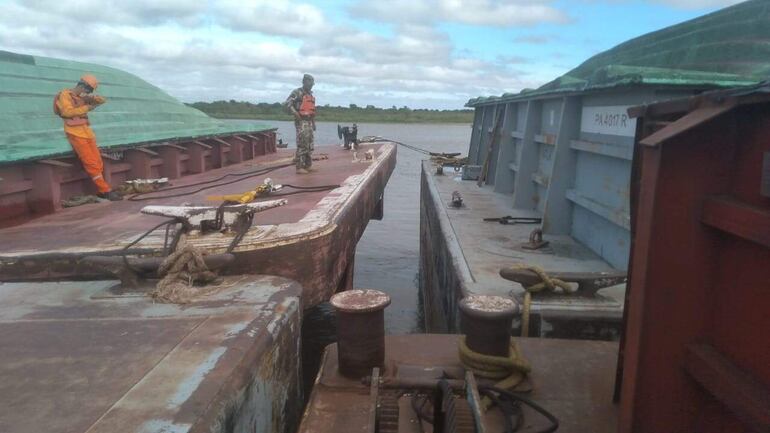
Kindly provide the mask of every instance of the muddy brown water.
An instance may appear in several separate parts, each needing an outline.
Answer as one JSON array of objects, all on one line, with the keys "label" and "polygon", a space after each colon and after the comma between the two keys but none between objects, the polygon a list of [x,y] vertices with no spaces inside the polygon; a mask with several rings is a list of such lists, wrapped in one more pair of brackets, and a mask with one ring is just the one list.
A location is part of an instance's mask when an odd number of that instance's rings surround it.
[{"label": "muddy brown water", "polygon": [[[397,165],[385,191],[385,215],[383,221],[371,221],[359,243],[356,252],[354,286],[358,288],[378,289],[390,295],[392,302],[385,312],[386,334],[418,333],[423,331],[422,309],[418,286],[419,256],[419,212],[420,164],[425,155],[403,147],[399,147]],[[389,124],[359,123],[358,138],[373,135],[405,143],[435,152],[460,152],[466,155],[471,132],[471,124]],[[303,366],[306,385],[312,384],[324,347],[335,341],[334,313],[329,304],[325,303],[307,312],[303,320]],[[315,138],[315,144],[342,144],[337,135],[337,122],[318,122]],[[278,128],[279,137],[291,147],[295,147],[295,135],[293,122],[263,121]]]}]

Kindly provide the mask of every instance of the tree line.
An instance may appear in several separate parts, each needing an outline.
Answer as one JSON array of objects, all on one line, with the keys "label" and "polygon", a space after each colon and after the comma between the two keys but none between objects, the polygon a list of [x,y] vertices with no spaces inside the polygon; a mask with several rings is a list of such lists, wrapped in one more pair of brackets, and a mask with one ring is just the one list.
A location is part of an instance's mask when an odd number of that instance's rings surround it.
[{"label": "tree line", "polygon": [[[362,108],[352,103],[347,107],[327,105],[317,107],[316,119],[320,121],[346,122],[401,123],[472,123],[474,111],[469,109],[451,110],[423,109],[411,109],[406,106],[400,107],[382,108],[371,105]],[[281,103],[255,103],[231,100],[227,101],[222,100],[211,102],[196,102],[188,105],[216,118],[239,119],[292,120],[292,116],[285,111]]]}]

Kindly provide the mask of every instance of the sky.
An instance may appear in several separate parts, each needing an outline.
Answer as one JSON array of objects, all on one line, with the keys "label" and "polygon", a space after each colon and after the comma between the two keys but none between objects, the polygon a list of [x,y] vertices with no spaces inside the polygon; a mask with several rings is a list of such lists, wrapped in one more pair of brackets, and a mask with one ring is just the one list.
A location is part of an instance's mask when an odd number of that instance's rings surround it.
[{"label": "sky", "polygon": [[469,98],[535,88],[567,72],[591,56],[631,38],[735,4],[738,0],[331,0],[0,0],[0,50],[98,63],[132,72],[185,102],[228,100],[259,102],[282,102],[291,90],[300,85],[303,72],[315,75],[315,92],[319,104],[448,109],[460,109]]}]

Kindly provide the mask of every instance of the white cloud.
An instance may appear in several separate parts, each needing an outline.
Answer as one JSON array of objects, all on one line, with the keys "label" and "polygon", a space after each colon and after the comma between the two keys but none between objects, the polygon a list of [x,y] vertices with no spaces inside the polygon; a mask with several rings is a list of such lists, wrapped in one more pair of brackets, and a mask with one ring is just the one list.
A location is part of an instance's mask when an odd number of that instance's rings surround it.
[{"label": "white cloud", "polygon": [[233,0],[219,0],[214,7],[224,25],[234,30],[256,31],[275,35],[298,36],[310,36],[326,31],[328,24],[322,11],[313,5],[285,0],[257,0],[253,1]]},{"label": "white cloud", "polygon": [[428,0],[420,2],[412,0],[392,0],[387,2],[360,1],[351,7],[351,12],[355,15],[374,20],[381,20],[399,22],[403,21],[429,23],[445,21],[473,25],[502,27],[523,26],[545,23],[564,23],[570,20],[564,12],[553,6],[553,0]]},{"label": "white cloud", "polygon": [[[455,50],[448,35],[434,26],[418,21],[392,24],[392,33],[376,34],[344,22],[335,22],[314,5],[277,0],[270,2],[201,2],[140,0],[135,2],[74,0],[68,3],[43,0],[0,0],[0,49],[97,63],[116,67],[138,75],[185,101],[228,99],[259,101],[282,101],[290,90],[298,86],[304,72],[316,75],[318,99],[320,104],[345,105],[349,103],[439,108],[459,108],[470,97],[535,86],[550,75],[528,74],[514,70],[502,59],[487,61]],[[89,25],[75,25],[67,11],[89,17]]]},{"label": "white cloud", "polygon": [[130,1],[118,0],[27,0],[18,2],[25,9],[40,15],[57,16],[63,16],[68,18],[71,27],[80,27],[85,25],[111,23],[151,25],[170,21],[190,24],[194,24],[206,8],[206,2],[201,1],[197,2],[185,0],[134,0]]}]

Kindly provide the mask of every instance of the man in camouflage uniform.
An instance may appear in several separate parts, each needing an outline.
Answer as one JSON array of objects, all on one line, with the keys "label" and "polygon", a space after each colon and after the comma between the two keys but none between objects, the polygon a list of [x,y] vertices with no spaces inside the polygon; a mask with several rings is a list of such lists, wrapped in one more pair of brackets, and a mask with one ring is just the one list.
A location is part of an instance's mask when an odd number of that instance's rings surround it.
[{"label": "man in camouflage uniform", "polygon": [[296,170],[298,174],[306,174],[311,171],[316,171],[312,168],[313,134],[316,128],[315,123],[315,99],[312,93],[312,88],[314,84],[314,78],[308,74],[304,74],[302,82],[302,87],[295,89],[289,96],[284,104],[286,108],[294,117],[296,132],[296,136],[297,150],[295,156]]}]

